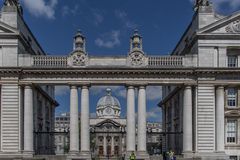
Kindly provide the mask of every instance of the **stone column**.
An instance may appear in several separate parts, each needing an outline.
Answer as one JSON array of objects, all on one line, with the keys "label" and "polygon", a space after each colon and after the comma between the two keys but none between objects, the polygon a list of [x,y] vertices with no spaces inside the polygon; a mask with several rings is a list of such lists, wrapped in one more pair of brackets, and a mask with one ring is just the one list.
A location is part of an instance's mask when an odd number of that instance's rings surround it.
[{"label": "stone column", "polygon": [[90,123],[89,116],[89,90],[88,86],[82,86],[81,95],[81,153],[84,155],[90,155],[90,133],[89,128]]},{"label": "stone column", "polygon": [[220,86],[221,87],[217,87],[216,92],[216,134],[216,151],[219,152],[224,152],[224,121],[224,87]]},{"label": "stone column", "polygon": [[24,91],[24,153],[29,154],[33,154],[34,151],[33,146],[33,93],[32,86],[25,86]]},{"label": "stone column", "polygon": [[105,157],[107,154],[107,143],[106,136],[104,136],[103,143],[103,153]]},{"label": "stone column", "polygon": [[144,86],[140,86],[138,92],[138,131],[138,145],[137,150],[139,155],[143,154],[145,155],[147,154],[146,149],[146,87]]},{"label": "stone column", "polygon": [[135,143],[136,145],[135,138],[136,131],[135,118],[135,91],[133,86],[128,86],[127,91],[127,152],[130,153],[133,151],[135,152]]},{"label": "stone column", "polygon": [[111,152],[113,156],[114,154],[114,136],[112,136],[111,139]]},{"label": "stone column", "polygon": [[79,152],[79,130],[78,113],[78,88],[75,86],[71,86],[70,89],[70,153],[75,154]]},{"label": "stone column", "polygon": [[192,152],[192,145],[193,147],[192,141],[193,143],[192,126],[193,122],[192,121],[192,87],[190,86],[186,86],[184,89],[183,107],[183,153],[185,153],[185,155],[193,153]]}]

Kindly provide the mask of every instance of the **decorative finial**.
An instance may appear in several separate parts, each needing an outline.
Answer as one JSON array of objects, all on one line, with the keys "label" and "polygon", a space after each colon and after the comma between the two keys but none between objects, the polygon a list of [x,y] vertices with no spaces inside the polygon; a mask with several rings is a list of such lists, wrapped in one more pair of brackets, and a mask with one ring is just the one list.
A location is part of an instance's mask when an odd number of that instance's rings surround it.
[{"label": "decorative finial", "polygon": [[85,37],[83,35],[81,30],[79,29],[78,28],[76,35],[74,37],[74,50],[79,50],[85,52]]},{"label": "decorative finial", "polygon": [[142,37],[140,35],[138,30],[136,29],[135,28],[132,38],[131,36],[130,47],[130,52],[132,52],[134,50],[142,50]]},{"label": "decorative finial", "polygon": [[139,36],[139,32],[138,29],[135,29],[134,32],[134,36],[137,35]]},{"label": "decorative finial", "polygon": [[109,88],[107,88],[106,91],[108,96],[112,96],[111,95],[112,90]]}]

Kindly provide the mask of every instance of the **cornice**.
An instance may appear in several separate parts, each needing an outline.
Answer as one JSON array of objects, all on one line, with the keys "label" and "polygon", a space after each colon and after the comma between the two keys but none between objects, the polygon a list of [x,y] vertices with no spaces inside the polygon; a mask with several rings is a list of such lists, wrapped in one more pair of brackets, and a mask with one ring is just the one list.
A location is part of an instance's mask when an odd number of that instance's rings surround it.
[{"label": "cornice", "polygon": [[178,76],[180,77],[195,76],[193,77],[209,76],[211,77],[219,75],[232,75],[232,74],[240,76],[240,68],[195,68],[191,67],[181,68],[40,68],[20,67],[0,67],[0,76],[2,77],[13,76],[21,78],[28,77],[44,77],[49,76],[49,78],[62,76],[77,77],[91,76],[98,77],[105,77],[112,76],[138,78],[151,76],[155,78],[160,77],[169,77],[169,78]]}]

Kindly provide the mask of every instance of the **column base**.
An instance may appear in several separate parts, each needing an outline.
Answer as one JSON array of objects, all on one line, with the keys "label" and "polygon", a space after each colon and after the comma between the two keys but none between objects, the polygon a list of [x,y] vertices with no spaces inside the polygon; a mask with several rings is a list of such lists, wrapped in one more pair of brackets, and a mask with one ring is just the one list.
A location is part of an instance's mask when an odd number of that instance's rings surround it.
[{"label": "column base", "polygon": [[79,151],[69,151],[69,155],[74,155],[72,156],[77,155],[79,154]]},{"label": "column base", "polygon": [[185,151],[181,154],[183,154],[183,158],[193,158],[194,157],[194,153],[191,151]]},{"label": "column base", "polygon": [[30,151],[27,155],[27,152],[25,155],[22,151],[20,152],[12,153],[8,152],[4,152],[0,151],[0,160],[13,159],[13,160],[16,159],[25,159],[23,158],[32,159],[33,157],[33,152],[30,153]]},{"label": "column base", "polygon": [[133,152],[134,152],[134,153],[136,157],[136,152],[135,151],[126,151],[125,158],[125,160],[129,160],[129,158],[132,153]]},{"label": "column base", "polygon": [[85,159],[86,160],[91,160],[91,152],[87,151],[81,151],[80,154],[81,158]]},{"label": "column base", "polygon": [[30,158],[28,157],[33,157],[34,155],[34,151],[28,151],[24,150],[23,153],[23,157]]},{"label": "column base", "polygon": [[90,152],[80,152],[73,154],[69,153],[68,157],[67,155],[67,160],[77,160],[82,159],[87,160],[91,160],[91,156]]},{"label": "column base", "polygon": [[214,152],[210,153],[197,153],[196,152],[195,157],[200,157],[201,159],[202,160],[210,160],[208,159],[215,160],[225,160],[229,159],[229,158],[228,154],[227,156],[225,152]]},{"label": "column base", "polygon": [[150,159],[150,158],[149,154],[145,151],[137,151],[136,158],[137,159],[151,160]]}]

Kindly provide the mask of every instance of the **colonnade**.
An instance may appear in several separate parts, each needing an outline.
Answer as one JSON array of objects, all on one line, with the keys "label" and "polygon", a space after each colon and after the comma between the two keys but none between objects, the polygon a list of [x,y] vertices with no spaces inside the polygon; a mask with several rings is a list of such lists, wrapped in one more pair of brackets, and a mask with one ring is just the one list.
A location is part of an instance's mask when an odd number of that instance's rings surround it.
[{"label": "colonnade", "polygon": [[[79,147],[80,149],[80,153],[88,155],[90,152],[89,112],[89,86],[87,85],[81,86],[81,138],[80,142],[81,146],[79,146],[79,139],[78,104],[78,85],[71,85],[70,88],[70,153],[75,154],[79,153]],[[147,153],[146,146],[146,86],[138,86],[138,114],[137,125],[138,123],[137,138],[138,142],[136,151],[136,134],[135,111],[135,89],[136,87],[132,85],[128,85],[127,88],[127,135],[126,144],[128,153],[137,152],[137,154],[143,155]],[[193,101],[192,86],[186,86],[185,85],[183,95],[183,153],[193,153]],[[33,92],[32,87],[29,85],[24,87],[24,153],[34,153],[33,144]],[[216,132],[219,134],[216,134],[216,151],[220,152],[224,152],[224,86],[216,86]]]},{"label": "colonnade", "polygon": [[[89,85],[85,85],[81,86],[81,133],[79,133],[78,111],[78,85],[70,85],[70,154],[78,154],[80,148],[80,154],[90,155],[90,133],[89,129],[90,127],[89,121],[90,123],[89,116]],[[137,137],[138,141],[137,150],[136,152],[136,134],[135,111],[135,90],[136,86],[129,85],[125,88],[127,88],[127,139],[126,144],[127,148],[127,152],[129,153],[133,152],[141,154],[147,154],[146,145],[146,85],[138,86],[138,116],[138,120],[137,125],[138,123]],[[31,85],[26,85],[24,88],[24,105],[25,109],[24,110],[24,152],[32,153],[34,152],[33,145],[33,91]],[[81,138],[80,142],[81,146],[79,146],[79,134],[81,134]]]}]

